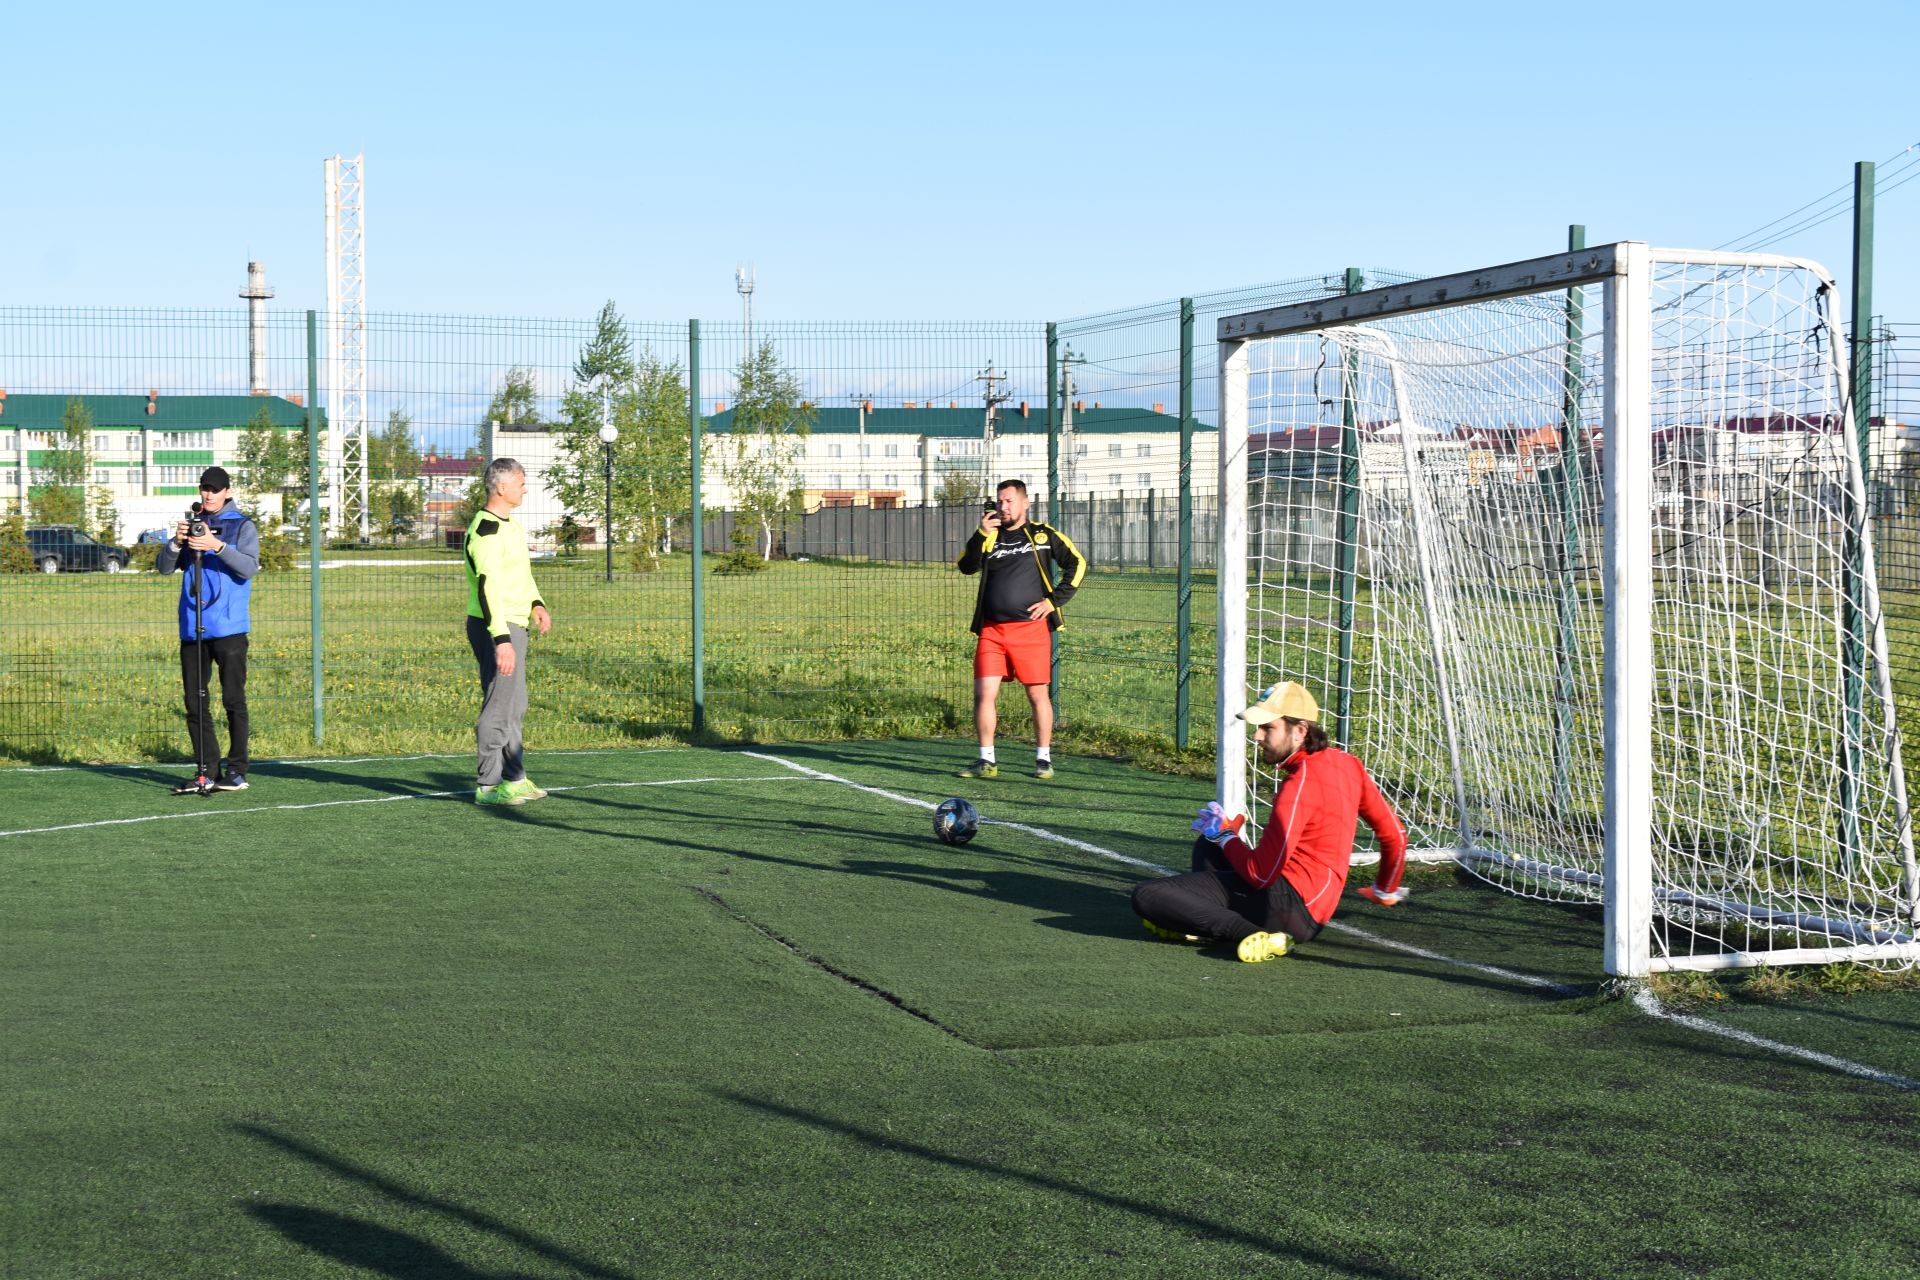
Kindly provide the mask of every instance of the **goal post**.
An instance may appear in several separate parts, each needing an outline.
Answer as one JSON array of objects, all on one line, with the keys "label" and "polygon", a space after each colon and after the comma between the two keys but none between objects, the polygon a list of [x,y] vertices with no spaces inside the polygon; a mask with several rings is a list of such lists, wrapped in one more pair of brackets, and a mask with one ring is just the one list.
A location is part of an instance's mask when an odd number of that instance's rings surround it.
[{"label": "goal post", "polygon": [[[1220,800],[1263,822],[1277,779],[1253,757],[1237,710],[1274,680],[1297,678],[1346,714],[1343,743],[1365,759],[1416,840],[1512,893],[1605,904],[1604,965],[1609,974],[1852,958],[1907,965],[1920,960],[1920,892],[1862,474],[1834,284],[1818,264],[1791,258],[1658,249],[1627,241],[1222,319],[1218,325],[1220,440],[1218,777]],[[1360,455],[1357,512],[1349,457],[1357,430]]]}]

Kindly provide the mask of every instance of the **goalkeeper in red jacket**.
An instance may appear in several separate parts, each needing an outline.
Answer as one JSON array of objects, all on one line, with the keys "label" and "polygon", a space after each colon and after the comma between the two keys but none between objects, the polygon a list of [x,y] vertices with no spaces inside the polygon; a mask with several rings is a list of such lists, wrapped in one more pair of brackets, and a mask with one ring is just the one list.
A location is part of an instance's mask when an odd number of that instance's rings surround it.
[{"label": "goalkeeper in red jacket", "polygon": [[1298,943],[1308,941],[1332,918],[1346,883],[1358,822],[1363,818],[1377,837],[1381,854],[1376,882],[1359,893],[1379,906],[1397,906],[1408,894],[1400,885],[1407,840],[1398,820],[1359,760],[1332,745],[1320,723],[1318,703],[1301,684],[1287,682],[1273,686],[1239,716],[1256,727],[1255,738],[1263,763],[1279,766],[1285,775],[1257,846],[1250,846],[1239,837],[1245,816],[1229,816],[1218,803],[1209,803],[1193,826],[1192,872],[1140,884],[1132,894],[1132,906],[1150,932],[1169,941],[1233,944],[1241,961],[1256,963],[1284,955]]}]

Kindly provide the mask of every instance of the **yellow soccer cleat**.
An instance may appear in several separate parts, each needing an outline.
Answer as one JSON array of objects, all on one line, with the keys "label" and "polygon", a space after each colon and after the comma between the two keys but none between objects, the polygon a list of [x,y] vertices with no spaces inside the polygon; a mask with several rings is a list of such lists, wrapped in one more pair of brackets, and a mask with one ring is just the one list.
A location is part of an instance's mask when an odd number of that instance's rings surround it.
[{"label": "yellow soccer cleat", "polygon": [[1290,935],[1284,932],[1257,932],[1241,940],[1237,947],[1238,958],[1245,963],[1258,963],[1284,956],[1292,949],[1293,941]]}]

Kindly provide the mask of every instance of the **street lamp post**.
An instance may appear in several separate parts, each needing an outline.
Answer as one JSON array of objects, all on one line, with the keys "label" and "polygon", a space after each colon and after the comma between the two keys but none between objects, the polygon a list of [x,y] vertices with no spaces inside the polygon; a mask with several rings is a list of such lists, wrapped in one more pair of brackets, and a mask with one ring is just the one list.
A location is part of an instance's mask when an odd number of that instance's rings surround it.
[{"label": "street lamp post", "polygon": [[612,486],[612,449],[619,436],[611,421],[610,410],[610,390],[602,385],[602,423],[598,434],[603,444],[605,496],[603,538],[605,545],[605,581],[611,584],[612,552],[612,523],[611,508]]}]

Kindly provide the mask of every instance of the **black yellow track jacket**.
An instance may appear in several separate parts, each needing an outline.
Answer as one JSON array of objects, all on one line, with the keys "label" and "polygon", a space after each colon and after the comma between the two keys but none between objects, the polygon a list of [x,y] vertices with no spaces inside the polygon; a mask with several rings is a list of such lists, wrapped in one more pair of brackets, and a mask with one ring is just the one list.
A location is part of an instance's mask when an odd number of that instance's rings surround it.
[{"label": "black yellow track jacket", "polygon": [[[982,574],[971,629],[976,634],[994,618],[988,617],[989,584],[1007,586],[998,575],[1015,573],[1031,582],[1023,608],[1046,598],[1055,608],[1046,616],[1050,630],[1057,630],[1063,622],[1060,607],[1074,596],[1087,571],[1087,560],[1064,533],[1048,525],[1029,520],[1017,530],[973,531],[958,558],[957,567],[964,574]],[[1014,543],[1025,536],[1024,554],[1017,554]],[[1037,571],[1037,582],[1030,576]]]}]

